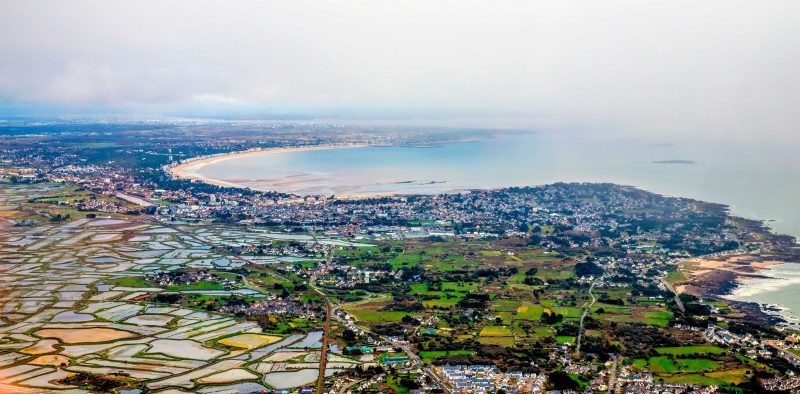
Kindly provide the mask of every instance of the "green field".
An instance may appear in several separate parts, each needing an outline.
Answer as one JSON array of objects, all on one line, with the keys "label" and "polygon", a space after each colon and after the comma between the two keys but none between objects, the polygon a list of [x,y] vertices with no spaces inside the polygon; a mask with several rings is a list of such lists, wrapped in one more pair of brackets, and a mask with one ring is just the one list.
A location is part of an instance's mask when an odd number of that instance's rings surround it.
[{"label": "green field", "polygon": [[534,327],[533,331],[530,334],[531,336],[539,338],[546,337],[551,337],[555,335],[555,331],[550,327]]},{"label": "green field", "polygon": [[649,360],[649,365],[650,371],[656,374],[671,374],[677,371],[678,369],[674,362],[670,358],[663,356],[657,357],[651,357]]},{"label": "green field", "polygon": [[572,336],[557,336],[556,339],[556,343],[560,345],[569,343],[570,344],[575,344],[575,340],[576,338]]},{"label": "green field", "polygon": [[138,288],[157,287],[147,282],[143,276],[129,276],[131,277],[126,277],[111,279],[106,281],[107,284],[112,285],[124,287]]},{"label": "green field", "polygon": [[492,309],[499,312],[517,312],[517,308],[521,305],[520,301],[512,300],[497,300],[492,302]]},{"label": "green field", "polygon": [[426,283],[416,283],[410,285],[410,289],[415,293],[420,294],[424,294],[429,291],[428,290],[428,284]]},{"label": "green field", "polygon": [[700,372],[713,371],[717,370],[722,369],[722,366],[716,362],[706,359],[677,359],[677,365],[680,370],[686,372]]},{"label": "green field", "polygon": [[188,284],[175,285],[167,286],[166,289],[172,291],[202,290],[223,290],[224,286],[219,283],[207,281],[201,281]]},{"label": "green field", "polygon": [[466,265],[477,265],[480,263],[472,261],[468,261],[462,256],[448,256],[443,259],[438,259],[440,258],[433,259],[426,264],[426,268],[432,268],[442,272],[446,272],[453,271],[457,269],[462,269]]},{"label": "green field", "polygon": [[537,321],[541,319],[544,308],[540,305],[525,302],[520,305],[516,310],[516,317],[517,319]]},{"label": "green field", "polygon": [[561,260],[561,256],[557,253],[546,253],[542,250],[530,250],[524,252],[518,253],[518,257],[523,260],[530,261],[541,264],[553,263],[557,263]]},{"label": "green field", "polygon": [[565,319],[566,318],[580,318],[583,312],[583,308],[573,307],[553,307],[549,309],[551,309],[554,313],[563,315]]},{"label": "green field", "polygon": [[348,309],[346,310],[355,316],[358,320],[371,323],[397,322],[401,321],[404,316],[409,315],[414,316],[414,313],[399,311],[377,311],[368,309],[356,308]]},{"label": "green field", "polygon": [[570,269],[571,270],[562,270],[548,269],[544,268],[538,270],[534,276],[544,280],[567,279],[574,276],[574,271]]},{"label": "green field", "polygon": [[738,384],[747,381],[748,376],[752,371],[748,369],[745,368],[741,369],[737,369],[731,370],[706,373],[705,376],[727,383],[732,384]]},{"label": "green field", "polygon": [[607,315],[605,314],[600,316],[604,320],[617,322],[632,323],[640,323],[662,327],[666,327],[669,323],[669,320],[665,319],[654,318],[640,317],[635,317],[628,315]]},{"label": "green field", "polygon": [[485,326],[480,332],[480,337],[510,337],[514,335],[509,328],[502,326]]},{"label": "green field", "polygon": [[455,306],[461,300],[460,296],[455,298],[442,298],[431,300],[426,300],[422,301],[423,306],[427,308],[451,308]]},{"label": "green field", "polygon": [[498,345],[502,346],[509,347],[514,345],[514,337],[481,337],[477,339],[479,343],[487,345]]},{"label": "green field", "polygon": [[656,352],[660,354],[683,355],[706,354],[722,354],[726,353],[726,350],[719,347],[713,346],[683,346],[679,347],[667,347],[655,348]]},{"label": "green field", "polygon": [[471,282],[442,282],[441,285],[443,291],[458,291],[462,292],[473,291],[476,289],[476,284]]},{"label": "green field", "polygon": [[685,375],[676,375],[665,377],[663,377],[664,380],[669,382],[689,384],[710,385],[719,385],[723,383],[718,380],[712,378],[697,374],[687,374]]},{"label": "green field", "polygon": [[445,351],[423,351],[419,352],[419,356],[424,360],[429,362],[429,361],[447,356],[462,355],[472,355],[475,351],[467,350],[449,350]]},{"label": "green field", "polygon": [[502,251],[496,250],[483,250],[480,252],[482,256],[487,257],[497,257],[502,255],[503,253]]},{"label": "green field", "polygon": [[669,271],[668,273],[667,280],[670,284],[674,284],[688,279],[686,275],[681,271]]},{"label": "green field", "polygon": [[665,319],[667,320],[672,318],[672,313],[667,311],[648,311],[644,312],[644,317],[648,318],[659,319]]},{"label": "green field", "polygon": [[419,254],[402,254],[388,260],[388,263],[392,265],[392,270],[397,270],[401,268],[407,268],[416,267],[423,258],[423,256]]},{"label": "green field", "polygon": [[603,313],[610,314],[626,314],[630,313],[630,309],[624,306],[615,305],[599,303],[599,302],[592,306],[591,311],[596,313],[599,309],[603,309]]}]

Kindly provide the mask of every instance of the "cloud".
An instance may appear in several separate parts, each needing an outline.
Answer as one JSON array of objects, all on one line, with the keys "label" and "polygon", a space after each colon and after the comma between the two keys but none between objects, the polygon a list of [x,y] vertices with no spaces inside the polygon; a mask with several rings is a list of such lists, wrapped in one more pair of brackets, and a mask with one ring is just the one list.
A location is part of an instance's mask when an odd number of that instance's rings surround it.
[{"label": "cloud", "polygon": [[157,110],[192,110],[213,105],[264,109],[358,113],[455,114],[459,116],[504,117],[595,122],[638,132],[675,132],[732,135],[791,135],[799,121],[796,109],[800,101],[800,26],[795,20],[800,8],[796,1],[583,1],[290,1],[130,1],[124,2],[5,0],[0,6],[0,101],[37,105],[90,106]]},{"label": "cloud", "polygon": [[44,88],[40,94],[32,94],[31,99],[42,99],[46,101],[84,104],[91,102],[114,102],[118,96],[119,83],[115,81],[115,73],[113,69],[107,66],[89,64],[70,61],[63,73],[54,75]]},{"label": "cloud", "polygon": [[231,97],[210,93],[206,93],[204,94],[196,94],[191,97],[191,101],[201,104],[214,104],[231,105],[242,104],[241,100]]}]

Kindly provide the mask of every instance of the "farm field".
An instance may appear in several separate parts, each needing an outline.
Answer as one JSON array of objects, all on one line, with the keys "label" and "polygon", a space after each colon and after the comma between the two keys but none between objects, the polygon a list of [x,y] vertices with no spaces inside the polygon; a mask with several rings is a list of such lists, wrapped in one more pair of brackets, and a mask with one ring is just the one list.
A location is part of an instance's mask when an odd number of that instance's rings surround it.
[{"label": "farm field", "polygon": [[[607,377],[610,354],[618,356],[620,374],[648,376],[655,382],[718,385],[728,391],[761,375],[779,373],[759,356],[745,357],[729,346],[714,346],[702,327],[736,327],[737,321],[720,316],[716,326],[697,323],[697,317],[680,311],[671,295],[654,283],[620,282],[619,276],[609,279],[589,263],[606,251],[554,245],[532,247],[525,238],[438,237],[399,239],[340,238],[305,226],[283,227],[201,221],[154,220],[149,216],[84,214],[76,211],[53,220],[27,206],[31,195],[59,194],[57,186],[16,186],[0,190],[0,227],[0,393],[5,383],[33,390],[76,390],[99,377],[121,389],[143,388],[150,392],[188,392],[215,393],[311,389],[318,379],[323,341],[328,341],[326,384],[384,375],[371,392],[412,391],[417,367],[437,369],[445,365],[495,365],[506,371],[548,370],[560,385],[587,388]],[[686,298],[687,308],[711,315],[731,310],[723,302]],[[331,305],[330,336],[323,335],[326,301]],[[36,210],[59,199],[35,199]],[[634,260],[617,256],[615,263]],[[650,265],[653,259],[636,255]],[[5,219],[26,221],[19,225]]]},{"label": "farm field", "polygon": [[[113,383],[124,389],[137,382],[154,391],[171,388],[201,392],[211,387],[217,389],[244,384],[255,391],[275,388],[269,375],[294,370],[293,363],[314,370],[318,365],[320,344],[312,329],[288,331],[278,335],[265,332],[256,322],[217,312],[153,302],[153,297],[173,291],[196,290],[223,290],[217,283],[161,288],[145,280],[145,275],[153,272],[187,269],[226,269],[247,264],[243,260],[214,251],[214,247],[249,240],[263,242],[271,238],[268,234],[245,233],[240,230],[183,224],[167,226],[137,218],[107,217],[88,218],[77,216],[71,220],[27,226],[0,225],[0,313],[0,337],[3,345],[0,351],[0,372],[2,383],[32,390],[76,390],[78,386],[68,383],[81,376],[105,376],[122,373],[130,378]],[[23,204],[27,195],[48,192],[34,187],[5,187],[0,190],[0,205]],[[298,353],[297,361],[274,363],[266,360],[289,349]],[[353,368],[362,362],[348,359],[333,365],[331,371]],[[221,296],[199,293],[195,299],[219,300]],[[288,379],[279,384],[293,387],[311,382],[300,379],[296,386]],[[254,295],[257,300],[258,290],[244,289]]]},{"label": "farm field", "polygon": [[660,354],[680,355],[709,354],[722,354],[726,352],[726,350],[716,346],[683,346],[679,347],[662,347],[654,349]]}]

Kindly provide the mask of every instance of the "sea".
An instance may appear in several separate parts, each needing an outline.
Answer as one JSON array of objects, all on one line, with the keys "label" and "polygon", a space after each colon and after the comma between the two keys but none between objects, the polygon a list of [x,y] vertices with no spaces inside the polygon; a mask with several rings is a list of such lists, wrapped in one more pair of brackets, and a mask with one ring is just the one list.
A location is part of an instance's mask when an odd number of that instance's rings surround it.
[{"label": "sea", "polygon": [[[241,156],[209,164],[197,170],[198,175],[262,190],[274,190],[303,194],[344,195],[438,193],[473,189],[539,185],[557,182],[608,182],[634,186],[663,195],[687,197],[729,205],[735,215],[764,221],[777,232],[800,237],[800,146],[772,141],[704,140],[669,141],[627,137],[611,138],[596,134],[548,132],[502,133],[469,141],[430,146],[384,146],[317,150]],[[748,281],[737,289],[733,296],[739,299],[781,305],[800,317],[800,265],[786,264],[766,269],[763,274],[769,278]]]},{"label": "sea", "polygon": [[747,281],[738,287],[729,295],[725,297],[732,300],[750,302],[754,302],[768,306],[771,312],[779,315],[789,322],[795,325],[800,325],[800,286],[800,264],[792,263],[786,263],[769,267],[758,274],[763,278],[752,279]]}]

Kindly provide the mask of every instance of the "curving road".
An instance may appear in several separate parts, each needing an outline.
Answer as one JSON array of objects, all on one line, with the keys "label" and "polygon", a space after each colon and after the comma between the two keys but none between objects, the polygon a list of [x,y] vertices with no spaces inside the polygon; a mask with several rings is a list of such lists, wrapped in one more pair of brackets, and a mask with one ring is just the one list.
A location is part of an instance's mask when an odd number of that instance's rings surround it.
[{"label": "curving road", "polygon": [[576,349],[575,354],[580,354],[580,350],[581,344],[584,328],[584,320],[591,308],[596,302],[596,298],[593,293],[593,289],[596,283],[604,277],[602,276],[594,280],[590,286],[588,293],[591,297],[591,302],[584,310],[580,320],[579,331],[578,336],[576,342]]}]

